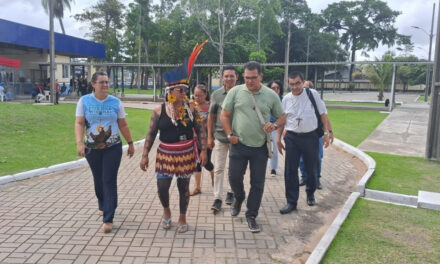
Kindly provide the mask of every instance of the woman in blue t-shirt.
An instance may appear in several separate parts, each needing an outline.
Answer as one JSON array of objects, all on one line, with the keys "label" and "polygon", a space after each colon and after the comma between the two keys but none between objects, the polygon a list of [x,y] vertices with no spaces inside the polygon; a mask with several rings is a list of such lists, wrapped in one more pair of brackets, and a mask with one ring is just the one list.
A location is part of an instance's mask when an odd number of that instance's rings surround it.
[{"label": "woman in blue t-shirt", "polygon": [[77,104],[76,113],[75,132],[78,155],[87,159],[93,175],[95,191],[98,201],[99,213],[103,218],[102,230],[107,233],[111,231],[113,226],[112,224],[118,200],[117,191],[117,176],[122,154],[122,144],[119,132],[120,131],[128,143],[128,155],[131,159],[134,153],[134,147],[130,131],[125,118],[125,111],[121,101],[117,98],[108,94],[109,90],[108,75],[104,72],[96,72],[92,77],[91,82],[95,92],[81,97]]}]

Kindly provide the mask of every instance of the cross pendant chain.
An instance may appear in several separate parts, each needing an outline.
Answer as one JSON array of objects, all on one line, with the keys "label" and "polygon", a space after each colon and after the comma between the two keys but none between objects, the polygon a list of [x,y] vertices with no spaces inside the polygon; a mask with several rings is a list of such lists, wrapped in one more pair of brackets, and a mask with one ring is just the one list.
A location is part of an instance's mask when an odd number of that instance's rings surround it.
[{"label": "cross pendant chain", "polygon": [[299,127],[300,123],[302,119],[299,117],[296,118],[296,119],[298,122],[297,126]]}]

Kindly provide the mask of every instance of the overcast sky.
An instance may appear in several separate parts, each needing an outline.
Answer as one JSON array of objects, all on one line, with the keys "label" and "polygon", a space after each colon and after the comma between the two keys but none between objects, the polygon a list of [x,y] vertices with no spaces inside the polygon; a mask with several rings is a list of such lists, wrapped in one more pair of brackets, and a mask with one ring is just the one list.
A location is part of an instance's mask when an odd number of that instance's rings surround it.
[{"label": "overcast sky", "polygon": [[[401,15],[397,18],[396,25],[399,33],[412,36],[412,40],[415,46],[413,53],[419,57],[428,58],[429,42],[429,36],[421,30],[412,28],[411,26],[417,26],[424,29],[429,35],[431,26],[433,0],[385,0],[393,10],[401,11]],[[11,21],[49,30],[49,21],[48,17],[41,5],[41,0],[0,0],[0,18]],[[74,0],[74,4],[72,4],[72,10],[65,12],[63,22],[66,30],[66,34],[83,38],[88,31],[88,26],[75,21],[72,16],[81,12],[88,7],[96,3],[98,0]],[[308,4],[314,13],[319,13],[326,8],[329,3],[339,2],[335,0],[307,0]],[[376,50],[369,53],[372,60],[375,57],[381,57],[384,52],[388,50],[388,47],[380,47]],[[436,29],[438,6],[438,2],[436,2],[436,7],[434,29],[433,34],[435,35]],[[55,20],[55,32],[62,32],[57,20]],[[432,43],[433,49],[431,57],[432,59],[434,56],[435,36]],[[126,5],[133,0],[118,0]],[[365,59],[362,57],[358,55],[358,59]]]}]

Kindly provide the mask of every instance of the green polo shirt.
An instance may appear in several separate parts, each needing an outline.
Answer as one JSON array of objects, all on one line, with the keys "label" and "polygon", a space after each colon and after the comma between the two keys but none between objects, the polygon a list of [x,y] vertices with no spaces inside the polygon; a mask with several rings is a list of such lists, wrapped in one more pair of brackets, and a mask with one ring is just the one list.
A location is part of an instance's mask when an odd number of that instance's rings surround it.
[{"label": "green polo shirt", "polygon": [[211,94],[211,98],[209,112],[216,115],[216,118],[214,132],[214,138],[224,143],[229,143],[229,140],[228,140],[221,123],[220,118],[222,108],[222,104],[227,94],[227,93],[224,87],[222,87],[215,91]]},{"label": "green polo shirt", "polygon": [[[244,84],[235,87],[228,92],[222,106],[223,109],[233,114],[232,121],[232,126],[233,134],[239,137],[239,141],[243,144],[250,147],[261,147],[266,141],[266,135],[260,122],[257,113],[254,108],[254,105],[250,97],[251,93]],[[268,87],[262,85],[259,91],[254,94],[257,105],[261,112],[266,123],[269,122],[271,114],[274,118],[278,118],[284,114],[284,112],[278,95]]]}]

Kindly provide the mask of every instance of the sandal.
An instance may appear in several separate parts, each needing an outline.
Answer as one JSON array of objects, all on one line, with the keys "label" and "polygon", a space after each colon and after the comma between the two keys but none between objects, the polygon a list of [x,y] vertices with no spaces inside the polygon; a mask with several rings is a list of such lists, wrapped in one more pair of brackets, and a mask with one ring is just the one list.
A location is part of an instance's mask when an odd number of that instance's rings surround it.
[{"label": "sandal", "polygon": [[178,225],[176,230],[177,230],[178,233],[184,233],[188,231],[188,224],[184,224],[182,225]]},{"label": "sandal", "polygon": [[161,220],[161,224],[163,229],[168,230],[166,229],[170,229],[171,225],[171,217],[167,220],[163,218]]},{"label": "sandal", "polygon": [[201,190],[196,188],[197,189],[194,189],[191,193],[190,191],[190,196],[192,196],[196,195],[201,194]]}]

